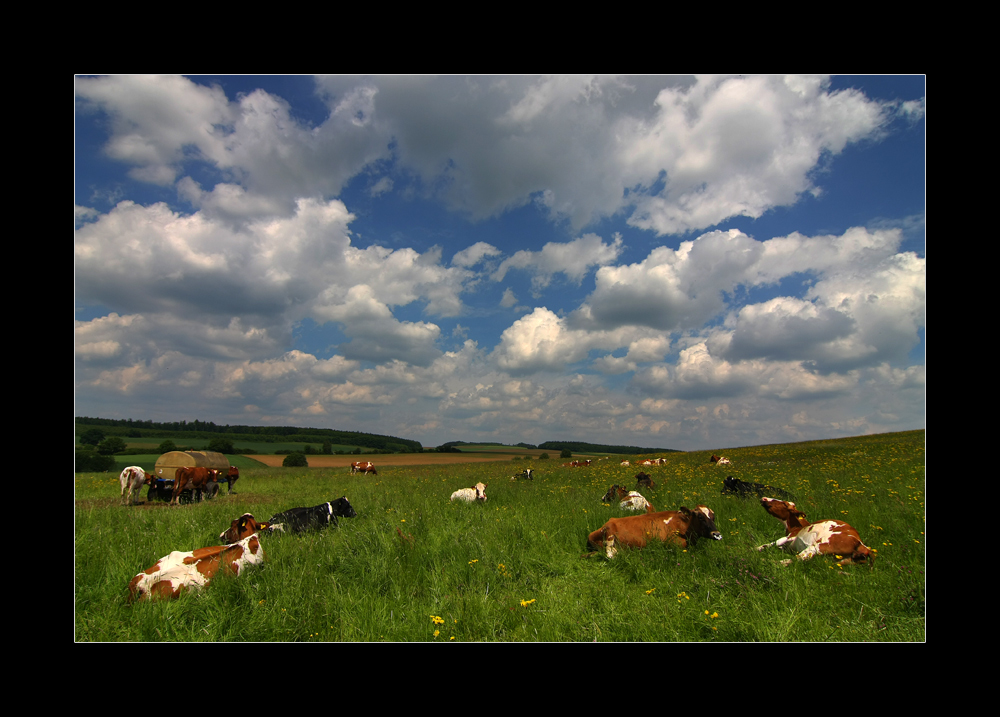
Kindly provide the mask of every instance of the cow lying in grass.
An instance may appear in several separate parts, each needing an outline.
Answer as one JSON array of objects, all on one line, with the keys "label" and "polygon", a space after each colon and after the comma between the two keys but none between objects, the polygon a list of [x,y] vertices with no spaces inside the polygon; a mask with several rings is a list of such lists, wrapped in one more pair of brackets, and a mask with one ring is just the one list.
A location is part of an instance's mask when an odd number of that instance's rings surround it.
[{"label": "cow lying in grass", "polygon": [[450,500],[453,501],[459,500],[467,502],[486,501],[485,490],[488,485],[480,482],[469,488],[465,488],[457,490],[451,494]]},{"label": "cow lying in grass", "polygon": [[637,511],[641,510],[650,513],[654,512],[652,505],[639,493],[635,491],[629,491],[623,486],[614,484],[602,498],[602,502],[607,502],[620,501],[619,507],[623,509]]},{"label": "cow lying in grass", "polygon": [[231,572],[238,576],[247,567],[263,562],[264,553],[256,533],[268,525],[256,523],[252,515],[248,513],[233,521],[230,530],[225,533],[235,539],[231,544],[201,548],[189,552],[175,551],[157,561],[154,565],[134,577],[129,584],[129,601],[146,600],[157,597],[177,598],[183,590],[195,590],[204,587],[220,572]]},{"label": "cow lying in grass", "polygon": [[777,495],[784,499],[792,497],[787,492],[781,489],[766,485],[757,482],[751,483],[730,476],[724,479],[724,486],[722,490],[722,494],[731,494],[736,495],[742,498],[748,498],[755,493],[758,498],[764,497],[765,493],[773,496]]},{"label": "cow lying in grass", "polygon": [[285,532],[301,532],[312,529],[338,525],[338,517],[352,518],[358,515],[345,496],[344,497],[313,507],[296,507],[272,516],[268,521],[270,534],[276,531]]},{"label": "cow lying in grass", "polygon": [[[650,540],[671,541],[685,548],[694,544],[698,537],[710,538],[714,540],[721,540],[723,535],[716,529],[714,512],[703,505],[698,505],[694,511],[682,506],[678,511],[665,511],[612,519],[588,536],[588,547],[596,551],[604,550],[608,558],[616,557],[618,547],[635,548],[645,547]],[[584,556],[589,557],[595,553],[591,552]]]},{"label": "cow lying in grass", "polygon": [[[841,568],[845,564],[868,561],[870,566],[874,559],[873,551],[863,544],[857,531],[847,523],[837,520],[829,520],[812,523],[806,520],[803,512],[796,509],[794,503],[763,496],[760,503],[768,513],[785,524],[786,536],[775,541],[758,547],[759,552],[768,547],[779,547],[787,552],[794,553],[799,560],[807,560],[818,554],[835,555]],[[780,562],[786,566],[792,563],[792,559],[787,559]]]},{"label": "cow lying in grass", "polygon": [[644,472],[641,472],[636,475],[636,487],[644,487],[652,489],[656,487],[655,483],[652,479],[650,475]]}]

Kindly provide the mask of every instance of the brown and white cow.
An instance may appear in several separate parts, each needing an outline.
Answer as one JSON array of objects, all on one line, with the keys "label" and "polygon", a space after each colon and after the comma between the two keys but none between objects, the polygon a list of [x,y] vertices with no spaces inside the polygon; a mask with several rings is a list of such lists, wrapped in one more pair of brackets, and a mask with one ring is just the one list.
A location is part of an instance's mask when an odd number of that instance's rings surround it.
[{"label": "brown and white cow", "polygon": [[602,502],[607,502],[620,501],[619,506],[621,509],[636,511],[641,510],[647,513],[656,512],[653,507],[641,494],[636,491],[630,491],[626,488],[615,483],[602,498]]},{"label": "brown and white cow", "polygon": [[[186,488],[194,491],[199,502],[202,498],[202,494],[211,480],[217,483],[219,474],[217,470],[204,467],[181,467],[176,469],[171,504],[179,504],[180,495]],[[216,491],[219,486],[215,485]]]},{"label": "brown and white cow", "polygon": [[255,532],[250,532],[256,523],[250,515],[250,520],[245,522],[242,529],[247,535],[232,544],[202,548],[187,552],[175,551],[157,561],[154,565],[135,576],[129,583],[129,601],[157,598],[177,598],[183,590],[196,590],[207,585],[219,572],[230,572],[238,576],[248,566],[259,564],[263,561],[264,551]]},{"label": "brown and white cow", "polygon": [[139,466],[129,466],[124,469],[120,475],[121,491],[121,503],[132,504],[137,498],[143,485],[151,484],[154,478],[151,474],[147,473]]},{"label": "brown and white cow", "polygon": [[620,518],[612,518],[601,528],[588,535],[588,547],[597,550],[604,550],[608,558],[616,557],[618,547],[637,548],[645,547],[650,540],[671,541],[685,548],[694,543],[699,536],[721,541],[723,535],[716,529],[714,512],[703,505],[698,505],[694,511],[682,506],[678,511],[664,511]]},{"label": "brown and white cow", "polygon": [[363,462],[351,462],[351,473],[353,474],[358,472],[369,473],[377,476],[377,472],[373,463],[369,461]]},{"label": "brown and white cow", "polygon": [[488,485],[480,482],[471,487],[457,490],[451,494],[450,500],[453,501],[459,500],[467,502],[477,502],[475,501],[485,502],[487,499],[485,492]]},{"label": "brown and white cow", "polygon": [[717,465],[730,465],[731,461],[727,458],[721,456],[717,456],[713,454],[710,458],[710,463],[714,463]]},{"label": "brown and white cow", "polygon": [[590,466],[592,461],[590,459],[583,461],[573,461],[562,466],[566,467],[585,467]]},{"label": "brown and white cow", "polygon": [[[794,554],[801,560],[807,560],[818,554],[833,554],[838,560],[839,565],[868,561],[871,566],[875,557],[872,550],[863,544],[857,531],[847,523],[837,520],[828,520],[812,523],[805,519],[805,514],[795,508],[795,503],[768,497],[761,497],[761,504],[770,515],[784,522],[786,530],[786,537],[758,547],[758,552],[773,546]],[[786,566],[792,563],[791,559],[781,560],[782,565]]]},{"label": "brown and white cow", "polygon": [[220,534],[219,538],[222,543],[231,544],[239,541],[270,528],[271,522],[258,523],[251,513],[246,513],[231,522],[230,528]]}]

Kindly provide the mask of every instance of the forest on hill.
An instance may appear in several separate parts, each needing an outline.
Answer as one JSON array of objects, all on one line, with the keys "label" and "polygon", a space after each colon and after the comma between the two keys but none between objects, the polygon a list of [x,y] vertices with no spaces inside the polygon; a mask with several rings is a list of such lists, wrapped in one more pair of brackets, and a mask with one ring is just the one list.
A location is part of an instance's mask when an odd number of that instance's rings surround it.
[{"label": "forest on hill", "polygon": [[659,448],[648,448],[629,446],[608,445],[566,441],[548,441],[538,445],[539,449],[557,450],[561,451],[567,449],[576,453],[609,453],[614,454],[637,455],[651,453],[674,452],[682,452],[675,449]]},{"label": "forest on hill", "polygon": [[392,436],[331,429],[279,426],[218,425],[212,422],[192,421],[159,422],[128,419],[110,419],[87,417],[76,417],[76,434],[80,435],[89,429],[100,428],[105,434],[135,438],[147,436],[163,436],[173,438],[203,438],[206,434],[235,441],[274,442],[329,442],[397,452],[422,452],[422,444],[418,441]]}]

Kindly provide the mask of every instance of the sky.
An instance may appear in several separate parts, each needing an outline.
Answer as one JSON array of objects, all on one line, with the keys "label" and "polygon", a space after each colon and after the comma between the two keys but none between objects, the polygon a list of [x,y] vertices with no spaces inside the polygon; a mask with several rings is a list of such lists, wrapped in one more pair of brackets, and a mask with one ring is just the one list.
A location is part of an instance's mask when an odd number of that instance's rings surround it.
[{"label": "sky", "polygon": [[432,447],[448,441],[526,443],[561,440],[697,451],[919,429],[925,426],[925,76],[557,76],[76,76],[75,90],[75,416],[317,427],[401,436]]}]

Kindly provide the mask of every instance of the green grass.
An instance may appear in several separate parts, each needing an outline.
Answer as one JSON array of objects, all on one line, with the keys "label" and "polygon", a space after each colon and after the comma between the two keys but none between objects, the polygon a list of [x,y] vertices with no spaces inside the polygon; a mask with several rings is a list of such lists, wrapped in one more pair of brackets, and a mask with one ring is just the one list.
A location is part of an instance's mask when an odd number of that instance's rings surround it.
[{"label": "green grass", "polygon": [[[924,432],[920,431],[839,440],[718,450],[734,462],[721,468],[708,465],[709,452],[668,454],[668,465],[644,469],[659,485],[644,493],[659,511],[703,502],[715,511],[722,542],[701,541],[686,551],[661,543],[640,551],[622,551],[616,559],[584,558],[586,536],[620,511],[599,501],[611,483],[633,484],[638,467],[620,467],[616,457],[587,468],[564,468],[555,461],[535,465],[535,481],[508,481],[516,466],[507,463],[383,468],[377,477],[351,475],[340,469],[242,469],[237,494],[190,506],[121,507],[116,473],[76,475],[76,639],[82,641],[594,641],[924,641]],[[217,544],[217,535],[245,510],[262,520],[295,505],[314,505],[346,494],[360,514],[335,528],[301,536],[265,536],[266,563],[238,578],[218,577],[206,590],[167,602],[128,604],[124,596],[130,577],[170,552]],[[823,557],[782,568],[783,552],[754,549],[783,535],[783,527],[754,501],[719,495],[726,474],[790,490],[810,520],[839,517],[851,523],[879,556],[874,565],[839,568]],[[481,480],[489,483],[485,505],[451,504],[450,493]],[[413,537],[412,544],[399,538],[396,528]]]}]

